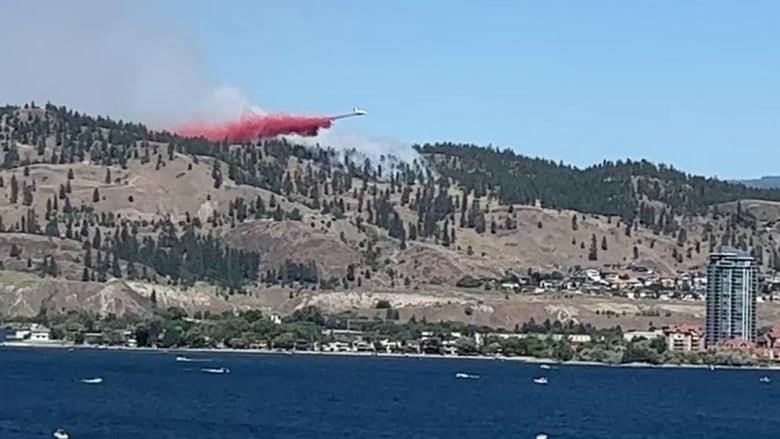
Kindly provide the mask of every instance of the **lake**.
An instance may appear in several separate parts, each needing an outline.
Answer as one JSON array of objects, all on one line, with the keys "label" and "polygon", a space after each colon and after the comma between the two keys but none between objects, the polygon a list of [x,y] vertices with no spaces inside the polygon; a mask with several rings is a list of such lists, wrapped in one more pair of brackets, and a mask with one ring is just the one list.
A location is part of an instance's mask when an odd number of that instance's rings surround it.
[{"label": "lake", "polygon": [[[511,361],[318,356],[306,355],[192,354],[191,358],[211,358],[210,362],[177,362],[173,353],[82,350],[0,348],[0,439],[50,438],[59,426],[70,432],[71,439],[274,438],[304,439],[323,438],[533,438],[541,432],[552,438],[780,438],[780,371],[668,369],[562,366],[552,370],[541,370],[539,366]],[[217,368],[229,367],[231,374],[202,373],[201,368]],[[480,379],[456,379],[458,371],[479,375]],[[533,378],[545,375],[550,379],[547,385],[533,384]],[[83,384],[81,379],[103,377],[102,384]],[[758,380],[765,374],[773,379],[769,385]]]}]

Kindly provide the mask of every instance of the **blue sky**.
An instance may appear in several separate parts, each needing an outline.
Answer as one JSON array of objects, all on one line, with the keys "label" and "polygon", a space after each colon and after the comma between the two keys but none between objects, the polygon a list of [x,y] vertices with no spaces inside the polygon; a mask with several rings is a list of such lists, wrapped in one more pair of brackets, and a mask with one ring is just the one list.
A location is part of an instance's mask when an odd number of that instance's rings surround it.
[{"label": "blue sky", "polygon": [[238,86],[262,108],[289,112],[337,113],[356,105],[369,109],[369,117],[342,121],[365,133],[394,136],[407,142],[446,140],[510,147],[525,154],[585,165],[606,159],[643,158],[669,163],[690,172],[734,178],[780,173],[780,49],[779,2],[693,1],[604,1],[582,2],[544,1],[401,1],[333,0],[325,2],[290,0],[281,2],[177,0],[165,5],[165,13],[198,42],[208,68],[222,81]]}]

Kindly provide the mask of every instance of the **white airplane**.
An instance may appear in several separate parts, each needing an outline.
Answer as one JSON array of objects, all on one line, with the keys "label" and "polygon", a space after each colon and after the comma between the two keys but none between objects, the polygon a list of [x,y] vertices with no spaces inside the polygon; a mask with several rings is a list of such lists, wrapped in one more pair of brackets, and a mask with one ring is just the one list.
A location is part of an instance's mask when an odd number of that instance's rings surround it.
[{"label": "white airplane", "polygon": [[366,115],[367,113],[367,111],[363,109],[361,109],[357,107],[353,107],[352,112],[353,110],[353,114],[358,115]]}]

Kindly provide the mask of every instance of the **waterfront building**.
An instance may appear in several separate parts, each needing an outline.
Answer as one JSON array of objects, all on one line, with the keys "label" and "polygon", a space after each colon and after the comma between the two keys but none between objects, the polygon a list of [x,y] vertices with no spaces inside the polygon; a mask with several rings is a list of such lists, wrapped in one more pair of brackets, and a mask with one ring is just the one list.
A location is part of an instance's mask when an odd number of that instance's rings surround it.
[{"label": "waterfront building", "polygon": [[706,316],[705,344],[709,347],[730,340],[743,340],[755,343],[757,335],[756,310],[758,268],[755,259],[745,252],[734,248],[724,247],[719,252],[710,254],[707,272]]}]

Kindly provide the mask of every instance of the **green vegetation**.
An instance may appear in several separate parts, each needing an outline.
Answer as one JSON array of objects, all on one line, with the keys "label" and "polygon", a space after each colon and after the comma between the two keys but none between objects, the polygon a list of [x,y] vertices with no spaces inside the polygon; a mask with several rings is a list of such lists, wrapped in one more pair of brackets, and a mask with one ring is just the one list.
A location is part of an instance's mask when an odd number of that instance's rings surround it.
[{"label": "green vegetation", "polygon": [[[237,349],[258,348],[311,350],[320,345],[339,340],[339,334],[328,330],[348,330],[348,336],[376,349],[381,349],[381,341],[395,342],[392,352],[421,353],[442,355],[447,342],[456,347],[457,355],[497,355],[547,358],[559,361],[588,361],[612,364],[640,363],[659,364],[702,364],[747,365],[764,364],[762,360],[740,351],[669,352],[665,338],[625,340],[620,326],[598,329],[590,325],[546,321],[537,324],[533,319],[517,327],[512,332],[456,322],[442,322],[430,323],[413,317],[405,323],[397,322],[397,311],[386,307],[389,318],[361,318],[350,313],[327,315],[312,305],[295,311],[277,325],[259,311],[227,312],[217,315],[199,312],[190,317],[184,310],[175,307],[159,311],[154,318],[142,319],[133,316],[119,317],[112,315],[102,318],[89,313],[77,312],[49,316],[43,312],[33,319],[16,319],[49,325],[53,337],[77,343],[124,345],[129,338],[134,338],[140,347],[232,348]],[[575,343],[571,335],[588,335],[590,341]]]},{"label": "green vegetation", "polygon": [[582,169],[548,160],[523,156],[511,150],[452,143],[437,143],[417,146],[418,150],[430,158],[437,171],[461,184],[478,196],[494,192],[503,203],[532,204],[539,199],[543,206],[604,215],[618,215],[627,220],[634,219],[643,201],[660,201],[677,214],[703,214],[714,204],[750,198],[780,201],[780,189],[763,189],[687,174],[665,165],[656,165],[644,160],[608,161]]}]

